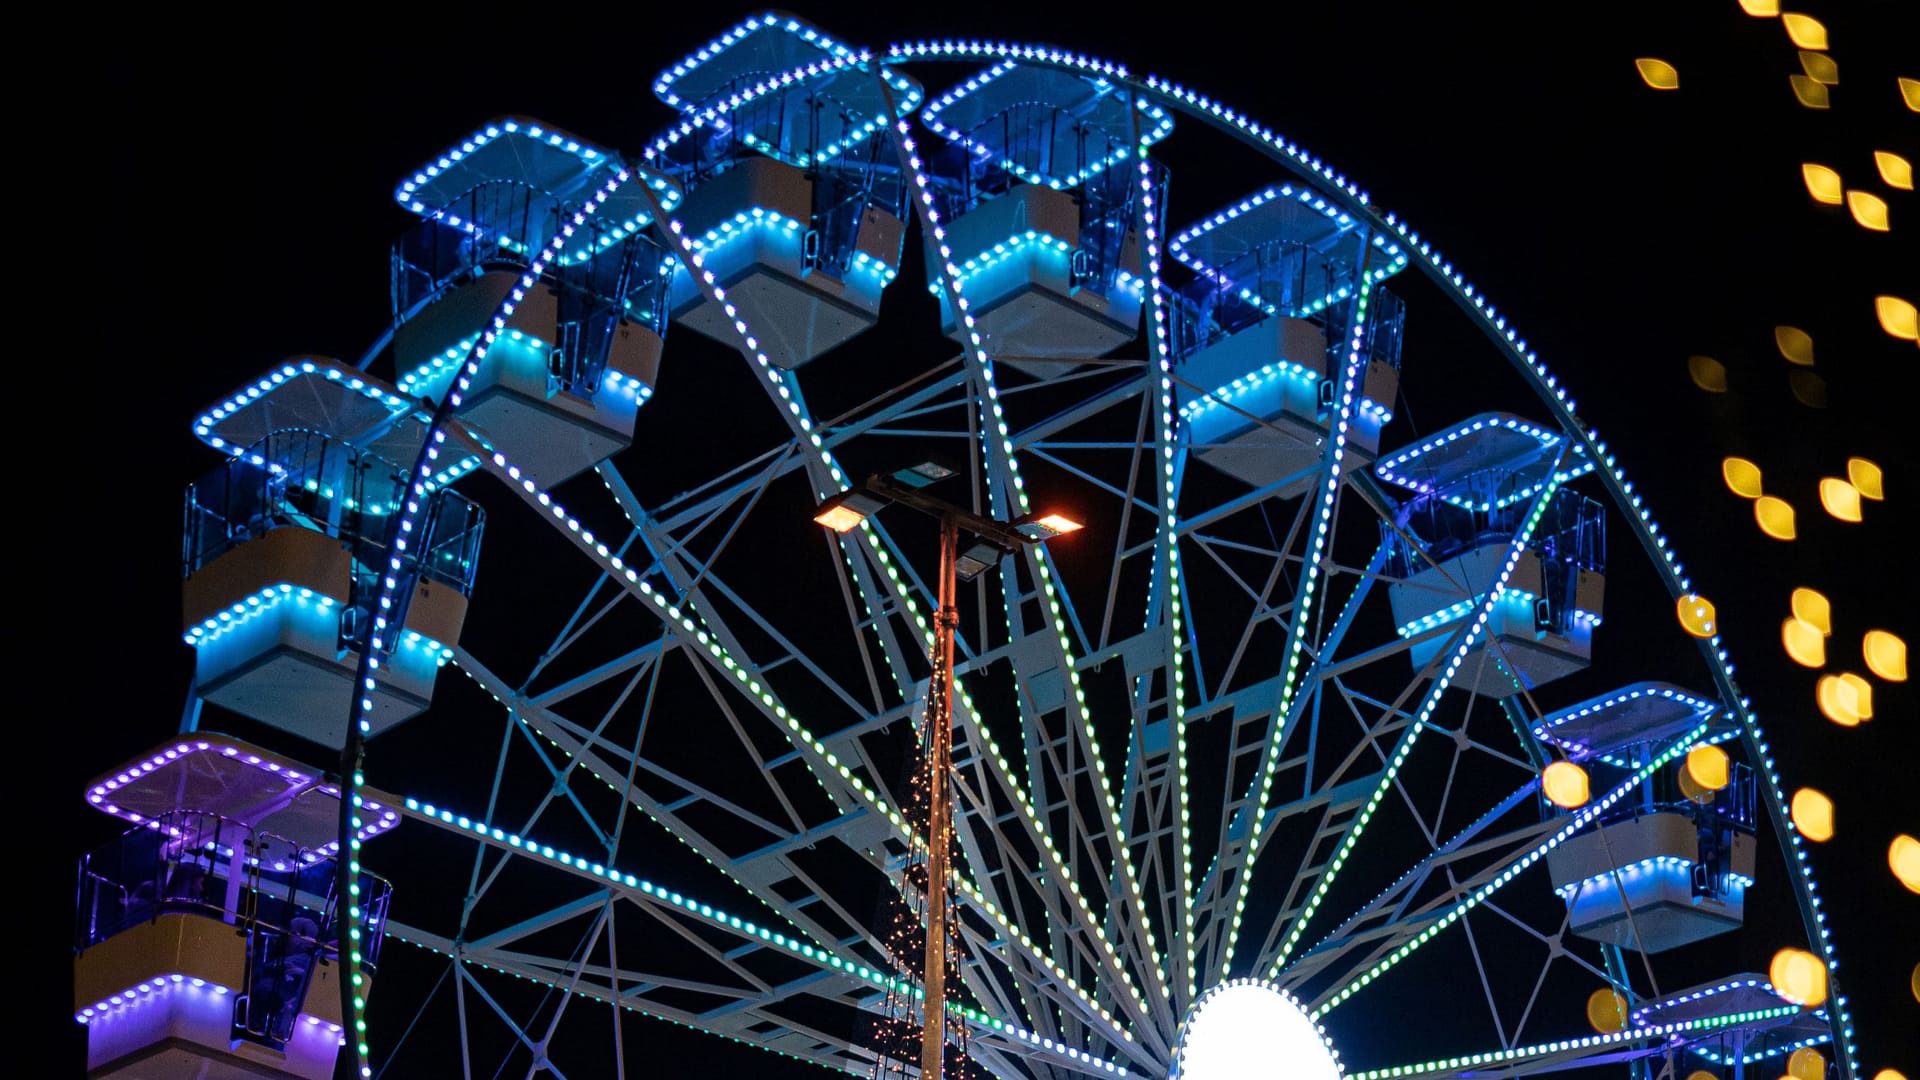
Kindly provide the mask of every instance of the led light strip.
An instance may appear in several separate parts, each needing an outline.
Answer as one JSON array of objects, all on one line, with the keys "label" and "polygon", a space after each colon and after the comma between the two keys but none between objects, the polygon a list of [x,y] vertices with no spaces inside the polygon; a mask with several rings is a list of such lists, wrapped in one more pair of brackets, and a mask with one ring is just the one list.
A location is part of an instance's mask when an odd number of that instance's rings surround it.
[{"label": "led light strip", "polygon": [[[1342,484],[1342,465],[1367,363],[1363,344],[1369,291],[1365,286],[1356,301],[1349,332],[1348,353],[1341,375],[1340,390],[1325,452],[1325,476],[1318,499],[1311,550],[1306,554],[1296,607],[1288,631],[1287,657],[1280,694],[1269,727],[1273,734],[1262,751],[1258,790],[1244,857],[1234,883],[1235,902],[1218,971],[1223,975],[1230,970],[1243,920],[1272,786],[1294,708],[1294,699],[1301,689],[1300,666],[1306,645],[1306,634],[1332,526],[1333,513]],[[1282,963],[1339,863],[1338,857],[1321,882],[1322,890],[1296,921],[1295,932],[1280,955]]]},{"label": "led light strip", "polygon": [[1597,703],[1558,715],[1533,725],[1532,732],[1537,739],[1559,745],[1570,754],[1586,754],[1591,748],[1590,742],[1564,739],[1555,735],[1555,729],[1570,721],[1580,719],[1642,697],[1655,696],[1675,701],[1689,708],[1703,721],[1709,718],[1719,709],[1716,703],[1671,689],[1635,689],[1622,693],[1617,693]]},{"label": "led light strip", "polygon": [[[1484,598],[1484,594],[1453,603],[1447,607],[1420,617],[1396,628],[1397,637],[1408,638],[1437,627],[1456,621],[1470,613]],[[1516,607],[1531,607],[1539,598],[1532,592],[1516,588],[1507,590],[1503,596],[1503,602]],[[1583,609],[1575,609],[1569,613],[1571,620],[1589,629],[1600,625],[1603,620],[1601,616]]]},{"label": "led light strip", "polygon": [[1277,976],[1306,928],[1379,803],[1383,799],[1452,680],[1484,632],[1495,605],[1503,592],[1559,484],[1551,481],[1538,498],[1523,527],[1510,542],[1508,557],[1479,606],[1471,624],[1458,632],[1461,640],[1445,670],[1426,694],[1417,715],[1397,745],[1390,762],[1359,816],[1353,821],[1333,859],[1321,875],[1308,902],[1293,924],[1270,970],[1270,977]]},{"label": "led light strip", "polygon": [[[1616,877],[1624,879],[1667,868],[1677,868],[1688,871],[1696,864],[1696,860],[1680,856],[1660,855],[1648,857],[1567,885],[1556,886],[1554,891],[1569,902],[1591,890],[1609,889]],[[1730,872],[1729,877],[1733,884],[1743,889],[1754,885],[1754,878]]]},{"label": "led light strip", "polygon": [[1427,941],[1454,923],[1560,844],[1594,821],[1604,812],[1637,789],[1645,779],[1664,767],[1685,751],[1707,731],[1703,722],[1596,802],[1592,802],[1570,817],[1565,825],[1479,888],[1455,904],[1448,912],[1332,996],[1310,1015],[1317,1020],[1341,1004],[1374,979],[1393,967]]},{"label": "led light strip", "polygon": [[[1494,427],[1503,427],[1538,439],[1543,450],[1551,449],[1563,435],[1513,418],[1498,420],[1477,420],[1466,426],[1433,438],[1418,446],[1401,451],[1376,465],[1375,470],[1380,478],[1423,494],[1436,493],[1436,485],[1396,472],[1420,456],[1472,432]],[[1543,480],[1522,490],[1509,493],[1494,501],[1477,503],[1443,491],[1439,496],[1446,503],[1470,511],[1489,511],[1504,508],[1525,500],[1542,489],[1548,481]],[[1576,444],[1573,449],[1582,459],[1570,467],[1556,470],[1552,479],[1558,484],[1594,471],[1595,462],[1585,456],[1584,448]]]},{"label": "led light strip", "polygon": [[[479,130],[404,181],[395,189],[394,200],[403,208],[433,220],[442,221],[471,235],[477,232],[481,223],[464,220],[442,208],[431,207],[414,197],[416,192],[439,174],[496,139],[524,131],[526,137],[574,155],[590,170],[616,164],[616,159],[600,149],[561,134],[506,119]],[[582,262],[648,224],[651,216],[642,212],[602,235],[590,249],[555,255],[560,265]],[[669,208],[678,205],[682,194],[664,177],[650,172],[643,178]],[[526,246],[502,235],[501,246],[525,255]],[[576,214],[574,225],[581,225],[585,217]],[[620,169],[624,183],[626,170]]]},{"label": "led light strip", "polygon": [[[508,846],[519,852],[628,889],[726,929],[757,940],[789,954],[864,981],[879,988],[905,991],[922,1000],[925,994],[895,975],[841,958],[817,943],[757,924],[698,899],[600,863],[540,843],[409,795],[404,801],[406,810]],[[1126,1068],[965,1005],[948,1005],[946,1011],[971,1023],[1117,1075],[1126,1075]]]},{"label": "led light strip", "polygon": [[[215,425],[258,401],[265,394],[299,375],[322,374],[328,381],[339,382],[397,414],[410,408],[414,403],[385,390],[357,372],[343,370],[330,364],[320,365],[308,359],[295,363],[289,362],[269,373],[225,402],[210,409],[194,421],[193,433],[214,448],[224,450],[236,457],[247,456],[247,450],[212,434]],[[265,465],[264,460],[255,455],[247,459],[258,465]]]},{"label": "led light strip", "polygon": [[[1442,285],[1472,304],[1484,327],[1540,392],[1580,440],[1630,514],[1629,520],[1660,559],[1656,565],[1667,579],[1671,595],[1679,596],[1693,588],[1661,531],[1602,439],[1576,417],[1574,401],[1504,316],[1435,249],[1394,214],[1372,211],[1369,194],[1295,143],[1248,116],[1196,92],[1151,75],[1143,84],[1171,101],[1211,117],[1260,146],[1323,177],[1352,201],[1351,211],[1371,213],[1383,227],[1391,229],[1411,251],[1416,247]],[[1777,828],[1788,837],[1794,855],[1793,868],[1806,901],[1802,914],[1830,971],[1837,971],[1838,965],[1815,888],[1806,849],[1785,808],[1785,796],[1749,700],[1740,695],[1732,679],[1734,668],[1718,634],[1700,644],[1737,716],[1751,751],[1766,764],[1768,802]],[[1834,998],[1835,1028],[1849,1040],[1854,1035],[1842,995]],[[1858,1074],[1857,1047],[1849,1041],[1844,1044],[1847,1074]],[[892,52],[908,56],[936,50],[923,46],[893,46]]]},{"label": "led light strip", "polygon": [[[1166,303],[1161,275],[1161,244],[1166,230],[1152,196],[1152,171],[1147,155],[1150,142],[1143,139],[1137,146],[1141,207],[1153,317],[1153,353],[1158,385],[1156,444],[1160,460],[1161,508],[1155,554],[1155,586],[1164,589],[1168,612],[1169,651],[1168,710],[1173,730],[1173,764],[1178,799],[1180,880],[1177,884],[1181,938],[1185,953],[1185,997],[1190,1000],[1198,993],[1198,966],[1194,916],[1191,828],[1186,744],[1187,724],[1184,706],[1184,673],[1180,584],[1182,577],[1178,556],[1178,489],[1172,361],[1166,321]],[[1178,976],[1168,969],[1161,976],[1169,987]],[[1170,958],[1162,958],[1162,968],[1171,968]]]},{"label": "led light strip", "polygon": [[[158,820],[124,808],[111,801],[113,792],[173,762],[197,752],[218,752],[221,756],[239,761],[275,775],[296,786],[318,778],[271,758],[230,744],[204,739],[179,743],[130,766],[113,777],[103,780],[88,791],[88,801],[104,812],[179,839],[185,836],[179,828],[170,826],[163,829]],[[379,803],[368,801],[368,809],[380,812],[380,817],[359,831],[360,838],[365,839],[381,834],[399,823],[395,811],[383,809]],[[302,854],[305,861],[312,862],[331,854],[338,846],[335,841]],[[338,798],[339,788],[329,784],[318,784],[318,790]]]},{"label": "led light strip", "polygon": [[[905,119],[895,124],[895,139],[903,165],[913,173],[919,202],[917,210],[930,243],[938,252],[949,301],[970,346],[967,350],[986,394],[982,407],[988,412],[999,439],[985,438],[989,478],[997,468],[1005,472],[1018,513],[1031,512],[996,386],[993,365],[959,282],[959,269],[934,205],[934,193]],[[1136,875],[1126,851],[1126,835],[1087,707],[1053,585],[1049,559],[1044,548],[1033,554],[1034,574],[1046,593],[1049,628],[1059,644],[1060,668],[1069,679],[1081,726],[1113,831],[1114,861],[1134,903],[1138,926],[1144,933],[1153,956],[1159,956]],[[1083,903],[1082,914],[1111,967],[1133,998],[1141,1022],[1150,1014],[1145,999],[1106,935]],[[1070,874],[1061,879],[1072,882]]]},{"label": "led light strip", "polygon": [[[1070,189],[1133,154],[1141,154],[1172,131],[1173,120],[1162,108],[1135,96],[1132,103],[1134,108],[1152,117],[1153,125],[1139,135],[1136,147],[1131,150],[1123,145],[1109,158],[1099,160],[1066,177],[1050,177],[1028,170],[1005,154],[1001,154],[997,163],[1023,181],[1059,190]],[[995,63],[985,72],[970,78],[963,84],[950,90],[922,111],[921,119],[932,131],[980,156],[987,156],[995,153],[992,148],[977,143],[965,133],[950,128],[940,122],[939,116],[942,111],[1018,66],[1013,60]],[[1095,78],[1094,83],[1103,92],[1112,86],[1106,79]]]},{"label": "led light strip", "polygon": [[[1249,211],[1277,198],[1293,198],[1317,211],[1342,228],[1350,227],[1355,220],[1309,188],[1294,189],[1290,183],[1267,189],[1241,200],[1237,205],[1185,229],[1168,244],[1169,253],[1180,262],[1224,288],[1233,284],[1221,268],[1212,266],[1193,254],[1185,245]],[[1389,258],[1389,265],[1366,273],[1361,287],[1380,282],[1403,268],[1409,262],[1406,253],[1383,234],[1375,232],[1368,242]],[[1270,317],[1282,313],[1279,308],[1248,288],[1235,289],[1235,294]],[[1352,294],[1349,287],[1343,287],[1296,310],[1304,314],[1315,313]]]},{"label": "led light strip", "polygon": [[[138,983],[74,1014],[74,1020],[84,1025],[109,1020],[129,1008],[176,993],[204,991],[223,998],[233,992],[225,985],[176,972]],[[296,1017],[310,1027],[322,1027],[339,1037],[339,1044],[344,1045],[343,1026],[301,1012]]]},{"label": "led light strip", "polygon": [[1622,1031],[1538,1044],[1532,1046],[1439,1059],[1425,1063],[1367,1071],[1354,1074],[1348,1080],[1396,1080],[1400,1078],[1503,1063],[1577,1050],[1583,1050],[1634,1042],[1645,1039],[1677,1037],[1690,1032],[1705,1031],[1780,1018],[1799,1012],[1794,1005],[1723,1016],[1644,1027],[1634,1027]]}]

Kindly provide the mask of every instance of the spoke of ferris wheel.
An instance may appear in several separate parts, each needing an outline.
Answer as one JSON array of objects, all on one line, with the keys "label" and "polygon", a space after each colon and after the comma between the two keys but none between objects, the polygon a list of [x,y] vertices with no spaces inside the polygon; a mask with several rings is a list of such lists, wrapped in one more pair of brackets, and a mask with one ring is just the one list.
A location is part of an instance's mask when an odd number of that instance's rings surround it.
[{"label": "spoke of ferris wheel", "polygon": [[[1446,670],[1433,679],[1414,712],[1416,720],[1405,729],[1364,809],[1346,826],[1334,855],[1315,876],[1312,894],[1293,922],[1271,968],[1279,970],[1297,945],[1339,871],[1408,755],[1424,726],[1437,707],[1454,674],[1480,636],[1493,609],[1504,593],[1506,584],[1540,520],[1560,488],[1559,470],[1572,445],[1564,444],[1547,480],[1533,497],[1522,526],[1507,544],[1500,569],[1472,610],[1461,619],[1446,648],[1436,654],[1429,668],[1450,656]],[[1408,685],[1392,705],[1397,712],[1419,683],[1418,679]]]},{"label": "spoke of ferris wheel", "polygon": [[[1434,872],[1458,861],[1479,858],[1495,848],[1529,841],[1554,829],[1553,821],[1537,822],[1514,831],[1482,839],[1484,833],[1513,809],[1530,803],[1538,785],[1530,782],[1516,790],[1414,866],[1307,951],[1297,955],[1281,974],[1281,985],[1297,993],[1297,986],[1346,954],[1376,927],[1361,926],[1370,921],[1395,922],[1405,916],[1407,904]],[[1271,970],[1281,935],[1287,929],[1283,920],[1276,920],[1256,958],[1255,970]]]},{"label": "spoke of ferris wheel", "polygon": [[[884,804],[875,803],[869,791],[854,781],[852,787],[846,788],[847,796],[855,801],[864,803],[866,811],[878,814],[885,814]],[[1058,969],[1041,954],[1034,950],[1034,946],[1030,939],[1022,937],[1009,947],[1026,952],[1043,967],[1058,974]],[[777,910],[792,916],[792,909],[769,888],[763,885],[757,889],[749,883],[750,888]],[[1096,1007],[1083,991],[1069,986],[1070,995],[1069,999],[1075,1008],[1086,1007],[1091,1008],[1104,1019],[1106,1013]],[[795,744],[804,756],[808,750],[815,757],[821,757],[827,750],[806,735],[803,740]],[[737,868],[739,862],[720,853],[716,846],[706,845],[711,853],[707,856],[722,867],[733,866]],[[671,826],[679,834],[697,847],[703,846],[697,841],[699,834],[686,826],[683,821]],[[853,816],[844,815],[837,824],[829,825],[828,829],[851,827],[858,827],[857,813]],[[674,820],[674,816],[657,805],[651,807],[642,807],[664,822]],[[819,827],[804,837],[790,845],[795,848],[803,843],[818,842],[823,832]],[[512,692],[496,679],[487,688],[498,697],[505,698]],[[771,703],[771,694],[763,691],[757,700],[761,702],[763,711],[774,707]],[[590,551],[594,550],[587,546],[590,542],[569,530],[567,535],[572,536],[575,542]],[[687,619],[680,622],[669,622],[669,626],[676,634],[680,634]],[[707,658],[713,650],[701,649],[695,644],[695,652],[703,659]],[[602,767],[591,770],[601,775],[608,775],[610,771]],[[525,709],[526,702],[521,702],[522,710],[530,717],[535,715],[535,711]],[[802,925],[811,921],[802,916],[794,916]],[[773,856],[783,862],[785,850]],[[849,918],[848,923],[859,927],[860,921]],[[815,775],[821,777],[823,770],[815,768]],[[1140,1024],[1140,1018],[1134,1017],[1134,1023]],[[784,714],[776,711],[774,718]],[[977,889],[970,895],[979,896]],[[857,845],[853,845],[856,851],[861,850]],[[1122,1000],[1123,1011],[1126,1003]],[[744,884],[751,879],[743,879]],[[848,782],[843,778],[842,785]],[[1112,1024],[1109,1018],[1105,1023]]]},{"label": "spoke of ferris wheel", "polygon": [[1425,1062],[1346,1073],[1348,1080],[1449,1080],[1453,1078],[1520,1076],[1616,1062],[1656,1054],[1706,1040],[1717,1032],[1752,1025],[1761,1025],[1797,1014],[1800,1007],[1784,1004],[1777,1007],[1706,1017],[1672,1023],[1630,1027],[1614,1033],[1592,1034],[1514,1048],[1452,1056]]},{"label": "spoke of ferris wheel", "polygon": [[[884,987],[892,977],[878,971],[859,979],[841,972],[825,972],[838,981],[823,985],[820,974],[801,975],[775,986],[741,987],[591,963],[570,962],[471,943],[462,943],[401,923],[389,923],[389,935],[414,946],[458,956],[459,960],[604,1003],[616,1001],[624,1008],[667,1019],[708,1032],[790,1053],[789,1035],[796,1033],[840,1049],[853,1059],[871,1055],[856,1043],[815,1030],[778,1009],[785,1003],[808,997],[845,1004],[849,990]],[[1051,1048],[1042,1035],[974,1010],[950,1006],[953,1017],[969,1025],[973,1040],[992,1055],[1026,1058],[1094,1075],[1116,1075],[1105,1060],[1057,1040]],[[695,1012],[673,1006],[649,996],[659,991],[688,991],[723,998],[730,1002]]]},{"label": "spoke of ferris wheel", "polygon": [[[1147,979],[1149,996],[1162,1011],[1167,991],[1160,971],[1143,896],[1119,824],[1119,807],[1099,753],[1073,668],[1074,662],[1054,609],[1058,596],[1049,554],[1042,548],[1021,553],[1049,602],[1040,606],[1040,627],[1054,667],[1067,674],[1072,689],[1067,726],[1076,756],[1094,765],[1091,775],[1095,807],[1105,808],[1093,827],[1077,812],[1065,818],[1104,848],[1107,865],[1118,869],[1123,888],[1113,891],[1126,912],[1126,947],[1132,956],[1148,958],[1149,963],[1136,963],[1131,973],[1115,959],[1114,970],[1133,1001],[1120,1000],[1140,1013],[1151,1009],[1134,984],[1135,973]],[[1005,434],[991,360],[975,335],[966,351],[967,366],[983,403],[980,427],[986,450],[987,479],[995,513],[1023,513],[1028,510],[1012,442]],[[902,170],[911,170],[917,189],[908,192],[929,246],[938,245],[943,233],[923,196],[929,185],[907,133],[909,123],[904,120],[887,128]],[[952,262],[943,262],[940,269],[941,287],[964,321],[970,321]],[[876,75],[875,81],[892,115],[892,90]],[[1009,604],[1008,615],[1024,623],[1022,606]],[[1015,584],[1003,579],[1002,588],[1011,591]],[[1147,1035],[1155,1035],[1154,1025],[1144,1025]]]},{"label": "spoke of ferris wheel", "polygon": [[1341,1004],[1377,977],[1385,973],[1441,931],[1450,926],[1528,868],[1546,856],[1547,852],[1599,819],[1604,812],[1639,789],[1642,783],[1685,753],[1707,732],[1703,723],[1677,739],[1600,798],[1595,799],[1564,819],[1555,819],[1556,830],[1512,860],[1491,866],[1427,905],[1412,918],[1399,920],[1386,929],[1392,932],[1352,969],[1371,963],[1365,972],[1326,993],[1312,1005],[1316,1020]]}]

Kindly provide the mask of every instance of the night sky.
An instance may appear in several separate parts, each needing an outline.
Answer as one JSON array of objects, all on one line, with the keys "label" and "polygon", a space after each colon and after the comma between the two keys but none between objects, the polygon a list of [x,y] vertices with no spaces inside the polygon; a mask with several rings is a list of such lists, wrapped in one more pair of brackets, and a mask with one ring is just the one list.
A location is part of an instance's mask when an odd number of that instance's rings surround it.
[{"label": "night sky", "polygon": [[[1920,160],[1920,118],[1901,104],[1895,76],[1920,77],[1920,22],[1902,2],[1814,3],[1842,75],[1826,112],[1801,108],[1788,86],[1800,63],[1778,20],[1746,17],[1734,0],[1691,3],[1263,6],[1166,5],[1145,16],[1089,5],[813,6],[799,13],[859,44],[969,35],[1050,44],[1126,63],[1226,100],[1323,157],[1431,240],[1520,327],[1620,458],[1721,619],[1741,684],[1766,730],[1786,789],[1812,785],[1836,797],[1840,831],[1813,859],[1857,1024],[1863,1074],[1889,1066],[1920,1076],[1920,1010],[1906,986],[1920,953],[1920,901],[1888,872],[1887,842],[1920,826],[1910,778],[1920,741],[1912,686],[1876,683],[1875,721],[1843,730],[1815,710],[1815,672],[1789,663],[1778,642],[1792,587],[1815,586],[1834,601],[1830,668],[1861,671],[1860,634],[1877,627],[1920,641],[1911,558],[1913,450],[1909,392],[1919,352],[1879,330],[1872,297],[1886,292],[1920,302],[1916,195],[1887,189],[1872,172],[1875,149]],[[68,340],[102,359],[82,461],[56,498],[103,524],[85,545],[55,552],[87,584],[96,670],[74,716],[85,748],[58,761],[56,864],[117,831],[78,798],[84,780],[156,743],[175,728],[192,658],[178,636],[179,497],[184,484],[216,462],[187,426],[207,403],[289,354],[358,357],[388,319],[387,247],[410,221],[389,198],[394,183],[428,155],[493,116],[522,113],[632,152],[670,117],[651,92],[651,76],[757,8],[531,10],[520,20],[468,11],[446,24],[405,8],[378,22],[319,16],[270,28],[228,26],[126,25],[112,37],[94,78],[117,98],[116,137],[79,169],[101,187],[91,218],[130,259],[66,287],[95,298]],[[700,1066],[765,1076],[817,1076],[819,1071],[633,1018],[626,1038],[681,1074]],[[1747,456],[1798,510],[1799,539],[1771,541],[1719,479],[1721,458]],[[1807,196],[1799,164],[1819,161],[1888,200],[1892,232],[1873,233]],[[1822,513],[1815,486],[1857,454],[1884,466],[1887,497],[1850,525]],[[1825,407],[1802,403],[1773,339],[1778,324],[1810,333]],[[1726,367],[1729,391],[1708,395],[1688,380],[1688,356],[1711,355]],[[1679,69],[1678,92],[1648,90],[1633,68],[1646,55]],[[1247,191],[1283,176],[1194,178],[1195,189]],[[1790,910],[1784,880],[1761,881],[1748,904]],[[83,1052],[59,985],[48,1022],[70,1026],[69,1061]],[[1741,959],[1758,971],[1781,943],[1742,942]],[[1167,146],[1177,186],[1205,168],[1177,156],[1178,130]],[[1439,364],[1410,322],[1406,364]],[[510,573],[514,561],[490,549],[481,572]],[[146,39],[164,32],[188,44],[153,50]],[[1614,557],[1640,558],[1619,528]],[[1191,202],[1172,214],[1176,228],[1201,213]],[[966,65],[924,69],[957,82]]]}]

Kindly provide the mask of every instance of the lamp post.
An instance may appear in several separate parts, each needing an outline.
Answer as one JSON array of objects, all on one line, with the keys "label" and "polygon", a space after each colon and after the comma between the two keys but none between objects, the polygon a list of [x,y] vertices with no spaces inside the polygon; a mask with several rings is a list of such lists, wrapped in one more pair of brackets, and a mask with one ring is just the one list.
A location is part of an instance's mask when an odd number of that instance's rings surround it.
[{"label": "lamp post", "polygon": [[[815,521],[843,534],[885,506],[897,502],[937,518],[940,526],[940,562],[935,636],[929,690],[926,764],[929,781],[928,867],[925,906],[924,988],[921,1075],[924,1080],[940,1080],[944,1072],[946,951],[951,931],[947,916],[952,801],[950,793],[954,635],[958,624],[957,589],[961,581],[971,581],[1013,551],[1080,528],[1080,524],[1057,514],[1029,515],[1009,522],[982,516],[924,492],[924,487],[953,474],[951,470],[930,462],[885,474],[870,475],[861,486],[841,492],[820,505]],[[962,531],[976,539],[964,553],[960,548]]]}]

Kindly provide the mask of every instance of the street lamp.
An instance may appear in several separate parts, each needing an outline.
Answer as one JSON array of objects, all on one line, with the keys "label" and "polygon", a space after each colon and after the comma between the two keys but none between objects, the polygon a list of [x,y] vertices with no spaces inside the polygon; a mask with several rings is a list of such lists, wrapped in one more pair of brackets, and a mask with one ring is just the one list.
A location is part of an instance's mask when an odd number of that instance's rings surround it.
[{"label": "street lamp", "polygon": [[[885,474],[870,475],[860,487],[844,490],[822,503],[813,520],[837,532],[846,533],[889,504],[903,504],[939,519],[941,536],[938,607],[929,691],[928,724],[929,825],[921,1076],[926,1080],[940,1080],[943,1073],[945,964],[948,940],[947,897],[949,850],[951,743],[954,636],[958,621],[957,588],[960,582],[973,580],[1011,552],[1081,528],[1080,523],[1056,513],[1023,516],[1008,522],[982,516],[924,492],[926,487],[953,474],[951,469],[929,462]],[[960,548],[962,531],[975,541],[964,552]]]}]

